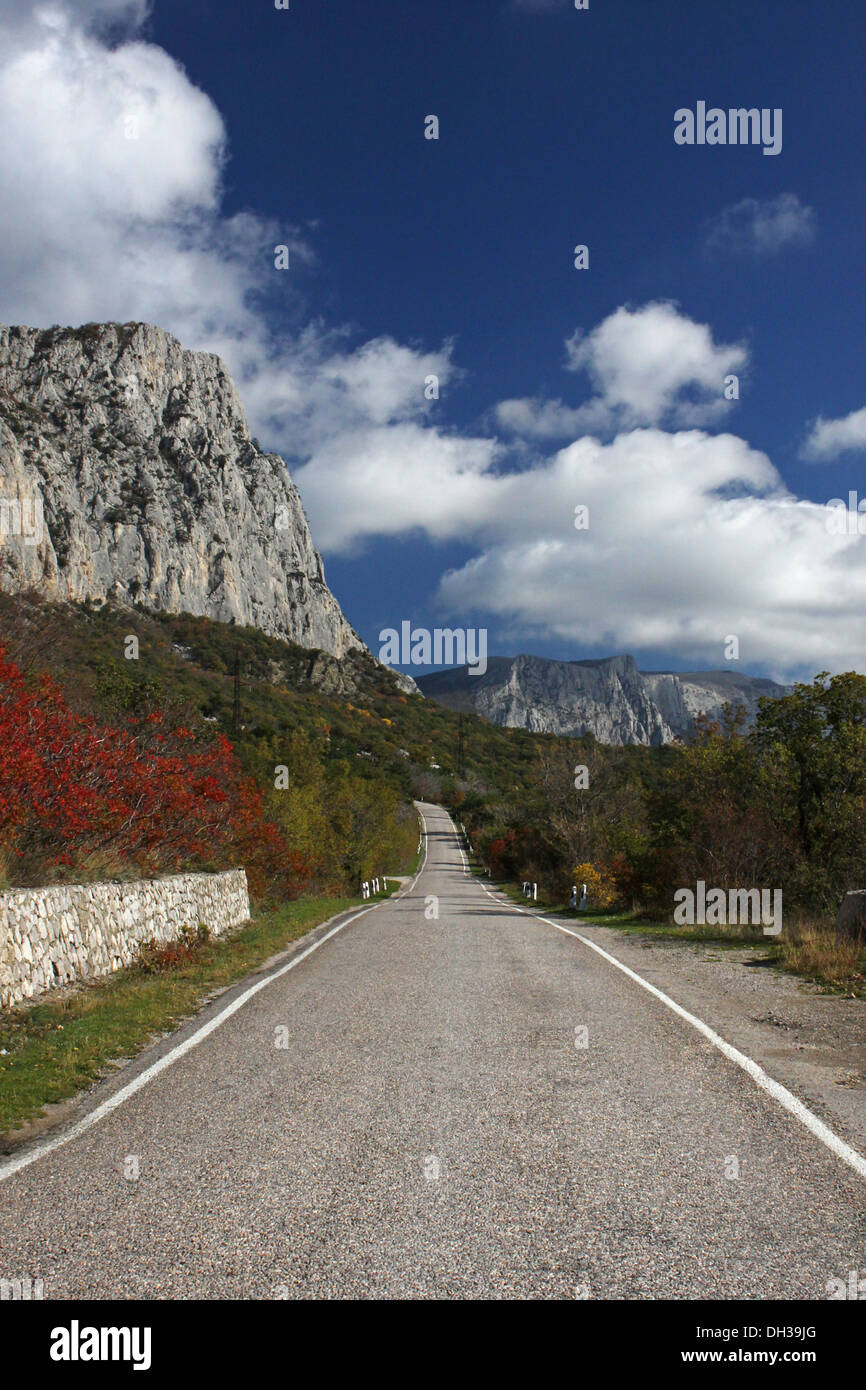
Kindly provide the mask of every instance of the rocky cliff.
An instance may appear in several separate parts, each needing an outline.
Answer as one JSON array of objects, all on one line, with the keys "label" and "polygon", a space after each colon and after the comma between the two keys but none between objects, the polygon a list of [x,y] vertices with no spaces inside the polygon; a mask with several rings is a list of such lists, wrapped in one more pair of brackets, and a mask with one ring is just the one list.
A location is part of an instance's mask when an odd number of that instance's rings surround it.
[{"label": "rocky cliff", "polygon": [[137,603],[152,609],[195,614],[250,626],[338,657],[363,646],[325,583],[322,562],[313,544],[298,492],[281,457],[262,451],[250,436],[238,392],[218,356],[185,350],[165,331],[144,323],[88,325],[77,329],[0,328],[0,588],[12,592],[29,587],[55,599]]},{"label": "rocky cliff", "polygon": [[726,703],[745,705],[750,723],[755,717],[760,696],[781,696],[788,689],[773,682],[729,672],[641,673],[629,654],[601,660],[565,662],[523,655],[512,658],[490,658],[484,676],[471,676],[466,666],[421,677],[418,682],[422,694],[452,708],[474,711],[505,727],[521,727],[533,731],[575,736],[590,732],[603,743],[660,745],[687,736],[693,731],[695,716],[701,713],[718,720]]}]

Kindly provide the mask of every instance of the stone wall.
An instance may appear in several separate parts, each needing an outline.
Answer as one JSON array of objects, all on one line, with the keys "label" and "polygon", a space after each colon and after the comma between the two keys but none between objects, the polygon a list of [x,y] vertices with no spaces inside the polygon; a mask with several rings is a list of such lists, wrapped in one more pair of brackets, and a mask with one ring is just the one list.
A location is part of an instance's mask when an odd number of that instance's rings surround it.
[{"label": "stone wall", "polygon": [[183,928],[204,923],[215,936],[249,919],[249,897],[244,869],[213,874],[191,873],[133,882],[110,882],[0,891],[0,1008],[7,1008],[53,987],[108,974],[135,962],[142,941],[167,942],[179,936]]}]

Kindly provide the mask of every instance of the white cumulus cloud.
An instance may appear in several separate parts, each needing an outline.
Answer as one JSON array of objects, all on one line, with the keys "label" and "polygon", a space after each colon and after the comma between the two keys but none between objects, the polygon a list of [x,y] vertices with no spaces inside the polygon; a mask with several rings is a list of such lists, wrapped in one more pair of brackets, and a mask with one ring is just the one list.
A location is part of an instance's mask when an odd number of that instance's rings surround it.
[{"label": "white cumulus cloud", "polygon": [[494,413],[499,426],[529,438],[558,438],[584,431],[606,433],[625,428],[664,423],[699,425],[716,422],[732,407],[725,395],[725,378],[742,373],[748,361],[748,351],[742,344],[715,344],[710,327],[693,320],[668,301],[654,301],[635,309],[622,305],[588,334],[579,329],[566,343],[568,369],[587,374],[596,394],[577,408],[535,397],[500,401]]},{"label": "white cumulus cloud", "polygon": [[[511,643],[528,650],[539,640],[556,639],[580,649],[674,652],[692,665],[723,667],[725,640],[737,635],[742,659],[781,679],[866,665],[866,641],[860,616],[866,597],[866,538],[829,533],[826,506],[794,496],[766,456],[735,435],[642,428],[621,433],[608,443],[586,436],[520,472],[503,468],[503,454],[490,440],[453,438],[411,424],[366,434],[348,455],[336,441],[296,474],[314,527],[334,550],[350,553],[365,538],[420,533],[431,541],[459,540],[476,552],[465,564],[443,575],[436,598],[451,623],[495,622]],[[589,527],[575,529],[575,507],[588,507]]]},{"label": "white cumulus cloud", "polygon": [[[507,482],[478,524],[478,555],[442,578],[439,597],[448,614],[494,614],[523,649],[541,636],[604,650],[674,651],[694,665],[723,666],[724,641],[731,633],[739,637],[741,658],[781,677],[824,669],[846,669],[866,663],[866,641],[858,612],[866,597],[866,538],[828,535],[826,507],[791,495],[769,460],[736,436],[640,429],[619,436],[609,444],[585,438],[563,449],[543,466]],[[574,529],[574,507],[589,508],[589,528]]]}]

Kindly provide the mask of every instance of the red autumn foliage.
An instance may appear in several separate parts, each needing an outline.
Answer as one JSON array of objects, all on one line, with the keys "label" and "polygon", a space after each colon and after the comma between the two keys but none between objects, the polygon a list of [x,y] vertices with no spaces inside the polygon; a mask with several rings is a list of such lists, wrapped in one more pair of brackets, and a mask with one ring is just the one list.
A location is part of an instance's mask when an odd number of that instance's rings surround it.
[{"label": "red autumn foliage", "polygon": [[19,882],[75,877],[75,869],[92,861],[122,864],[140,874],[246,866],[253,895],[297,894],[310,874],[302,859],[288,850],[279,828],[265,816],[263,793],[241,769],[229,740],[222,735],[202,744],[188,728],[178,727],[160,711],[118,726],[103,725],[96,718],[73,711],[47,674],[30,684],[0,644],[0,844],[10,877]]},{"label": "red autumn foliage", "polygon": [[493,878],[505,878],[514,877],[516,873],[516,833],[512,830],[505,835],[492,839],[487,848],[487,859]]}]

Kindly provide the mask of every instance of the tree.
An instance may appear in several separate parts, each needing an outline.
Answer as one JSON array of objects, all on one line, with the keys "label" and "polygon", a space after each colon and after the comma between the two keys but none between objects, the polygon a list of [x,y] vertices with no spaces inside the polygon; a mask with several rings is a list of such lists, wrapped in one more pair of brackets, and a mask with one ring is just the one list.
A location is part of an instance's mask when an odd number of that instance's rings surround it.
[{"label": "tree", "polygon": [[205,740],[156,709],[113,726],[71,709],[48,675],[29,683],[0,645],[0,845],[10,878],[21,883],[131,870],[142,875],[195,868],[247,867],[253,894],[295,891],[308,872],[301,858],[290,851],[274,823],[266,818],[262,791],[242,771],[229,740],[221,735]]},{"label": "tree", "polygon": [[765,769],[773,770],[796,828],[799,858],[798,888],[805,900],[831,908],[846,889],[861,881],[866,840],[866,677],[854,672],[831,676],[824,671],[810,684],[797,684],[790,695],[776,700],[761,700],[755,736]]},{"label": "tree", "polygon": [[543,806],[546,838],[570,880],[575,863],[601,864],[640,839],[644,833],[644,802],[643,789],[623,750],[606,748],[592,739],[574,741],[573,746],[556,745],[539,756],[535,771],[535,781]]}]

